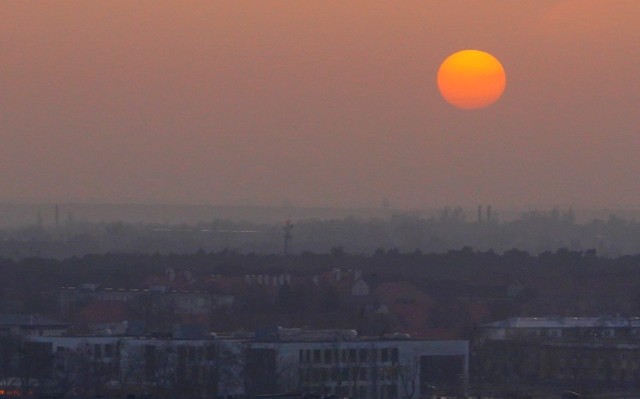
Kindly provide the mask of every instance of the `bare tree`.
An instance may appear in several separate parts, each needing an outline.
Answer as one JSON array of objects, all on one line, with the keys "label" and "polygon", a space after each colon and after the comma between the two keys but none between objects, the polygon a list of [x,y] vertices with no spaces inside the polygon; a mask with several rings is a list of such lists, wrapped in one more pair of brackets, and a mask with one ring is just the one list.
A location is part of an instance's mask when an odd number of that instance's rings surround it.
[{"label": "bare tree", "polygon": [[396,374],[400,382],[402,391],[401,393],[403,398],[410,399],[414,396],[417,390],[417,384],[419,372],[419,357],[416,355],[404,360],[406,361],[395,364]]},{"label": "bare tree", "polygon": [[119,367],[116,379],[120,394],[123,398],[129,389],[138,390],[145,390],[144,371],[145,364],[144,353],[144,347],[131,345],[127,343],[123,340],[119,340],[116,346],[116,357]]},{"label": "bare tree", "polygon": [[94,371],[90,352],[86,344],[74,349],[68,348],[64,350],[56,352],[53,357],[53,363],[51,375],[51,381],[52,387],[59,396],[67,396],[71,394],[75,396],[79,395],[88,396],[93,394],[94,386],[93,375]]},{"label": "bare tree", "polygon": [[18,351],[21,344],[21,340],[18,336],[10,335],[0,336],[0,388],[6,392],[11,389],[10,378],[15,376],[16,374],[18,359]]},{"label": "bare tree", "polygon": [[279,355],[276,360],[276,369],[277,387],[282,392],[292,392],[300,388],[299,370],[300,370],[298,362],[290,356],[283,355]]},{"label": "bare tree", "polygon": [[239,342],[219,342],[217,346],[217,353],[214,354],[216,367],[215,371],[218,377],[218,387],[219,391],[228,395],[239,395],[244,393],[244,381],[245,357],[243,345]]},{"label": "bare tree", "polygon": [[45,344],[30,341],[19,337],[17,342],[18,346],[17,353],[18,357],[17,362],[17,376],[20,381],[20,385],[23,396],[28,396],[36,394],[35,390],[40,388],[51,370],[51,356],[49,346]]},{"label": "bare tree", "polygon": [[175,394],[176,386],[175,353],[175,349],[171,343],[167,342],[163,342],[157,345],[147,345],[145,348],[145,362],[146,380],[155,384],[158,396],[163,397],[171,397]]},{"label": "bare tree", "polygon": [[71,350],[65,350],[63,351],[59,351],[54,354],[53,361],[53,366],[51,376],[51,382],[52,388],[55,392],[55,393],[61,397],[67,396],[75,387],[76,370],[68,365],[70,362],[67,356],[71,356]]}]

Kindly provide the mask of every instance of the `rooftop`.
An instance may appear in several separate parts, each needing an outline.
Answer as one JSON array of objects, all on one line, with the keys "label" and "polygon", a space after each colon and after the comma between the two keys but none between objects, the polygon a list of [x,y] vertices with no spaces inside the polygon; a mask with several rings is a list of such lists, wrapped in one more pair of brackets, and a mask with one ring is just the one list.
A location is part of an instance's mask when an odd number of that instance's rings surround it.
[{"label": "rooftop", "polygon": [[482,325],[486,328],[596,328],[613,328],[636,327],[640,327],[640,317],[516,317]]},{"label": "rooftop", "polygon": [[67,325],[64,323],[36,315],[12,314],[0,314],[0,326],[51,326],[62,327]]}]

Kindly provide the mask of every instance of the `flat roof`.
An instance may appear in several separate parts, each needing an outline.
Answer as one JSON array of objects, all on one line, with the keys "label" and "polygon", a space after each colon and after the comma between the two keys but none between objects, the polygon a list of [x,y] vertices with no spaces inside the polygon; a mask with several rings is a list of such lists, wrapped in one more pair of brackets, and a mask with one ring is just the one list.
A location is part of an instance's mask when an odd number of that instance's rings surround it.
[{"label": "flat roof", "polygon": [[485,328],[597,328],[612,328],[635,327],[640,327],[640,317],[516,317],[482,325]]}]

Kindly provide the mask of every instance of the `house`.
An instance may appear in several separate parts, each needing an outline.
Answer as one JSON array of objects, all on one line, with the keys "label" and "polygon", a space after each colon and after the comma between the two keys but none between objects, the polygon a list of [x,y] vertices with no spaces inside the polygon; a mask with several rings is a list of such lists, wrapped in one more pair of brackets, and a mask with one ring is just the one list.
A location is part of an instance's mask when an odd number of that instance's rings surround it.
[{"label": "house", "polygon": [[362,279],[357,279],[351,286],[351,295],[354,297],[362,297],[369,296],[370,292],[370,288],[368,284]]},{"label": "house", "polygon": [[77,323],[86,327],[91,334],[100,335],[123,335],[127,334],[129,326],[129,321],[138,319],[138,318],[128,304],[120,301],[100,300],[96,300],[89,303],[78,312],[77,317]]},{"label": "house", "polygon": [[397,329],[408,332],[413,337],[426,337],[428,332],[428,323],[429,317],[435,305],[435,301],[431,297],[411,283],[404,281],[398,281],[379,284],[374,291],[374,295],[377,302],[386,306],[392,316],[396,319]]},{"label": "house", "polygon": [[341,294],[352,299],[361,301],[366,299],[370,294],[370,286],[363,278],[361,270],[346,270],[338,268],[333,268],[333,269],[312,278],[312,282],[318,286],[321,282],[334,288]]}]

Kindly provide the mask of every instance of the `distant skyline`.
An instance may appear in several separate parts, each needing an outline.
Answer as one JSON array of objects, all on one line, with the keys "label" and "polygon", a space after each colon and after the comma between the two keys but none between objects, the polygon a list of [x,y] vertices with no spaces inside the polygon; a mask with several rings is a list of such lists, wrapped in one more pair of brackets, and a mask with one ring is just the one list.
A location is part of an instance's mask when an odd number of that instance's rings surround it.
[{"label": "distant skyline", "polygon": [[[0,201],[249,205],[276,205],[288,201],[297,206],[380,207],[385,198],[394,208],[415,209],[491,204],[499,209],[549,208],[555,205],[577,209],[640,209],[639,181],[640,171],[640,2],[633,0],[414,1],[390,2],[319,0],[242,1],[110,0],[53,2],[6,0],[0,3]],[[497,56],[507,73],[507,88],[499,101],[485,109],[464,112],[449,105],[439,95],[435,78],[440,63],[450,54],[461,49],[480,49]]]}]

